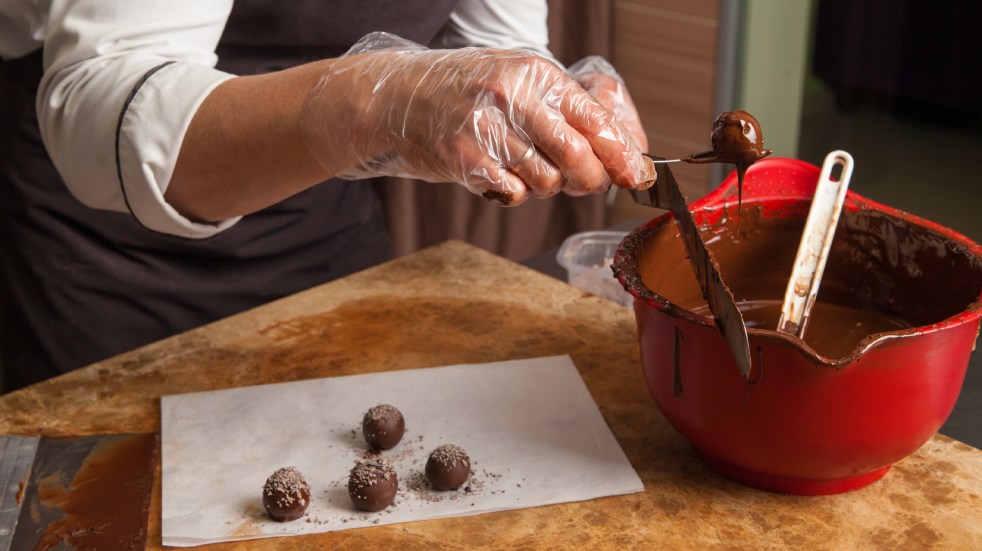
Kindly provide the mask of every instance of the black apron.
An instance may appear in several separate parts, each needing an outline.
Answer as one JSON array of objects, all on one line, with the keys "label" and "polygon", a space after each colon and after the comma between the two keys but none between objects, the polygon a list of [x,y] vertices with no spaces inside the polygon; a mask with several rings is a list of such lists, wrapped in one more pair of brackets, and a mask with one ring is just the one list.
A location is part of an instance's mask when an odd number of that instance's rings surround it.
[{"label": "black apron", "polygon": [[[389,244],[377,194],[368,182],[331,181],[315,186],[263,211],[244,217],[237,225],[209,239],[194,240],[156,233],[142,227],[131,214],[89,209],[72,198],[46,154],[39,133],[34,102],[42,72],[42,54],[38,51],[0,66],[0,324],[0,359],[7,392],[374,265],[389,257]],[[219,68],[239,75],[267,72],[342,53],[355,41],[371,31],[384,30],[427,45],[446,22],[457,0],[295,0],[240,0],[235,3],[218,49]]]}]

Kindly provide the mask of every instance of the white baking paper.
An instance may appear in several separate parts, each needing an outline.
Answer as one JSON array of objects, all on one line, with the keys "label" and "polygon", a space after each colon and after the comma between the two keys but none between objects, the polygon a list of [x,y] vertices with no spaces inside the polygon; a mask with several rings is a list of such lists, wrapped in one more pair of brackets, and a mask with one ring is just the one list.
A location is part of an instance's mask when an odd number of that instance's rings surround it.
[{"label": "white baking paper", "polygon": [[[643,486],[605,422],[568,355],[542,358],[337,377],[162,397],[162,538],[166,546],[189,546],[226,541],[313,533],[546,505],[643,491]],[[378,513],[362,513],[351,504],[346,491],[348,473],[356,461],[370,454],[359,429],[363,413],[378,403],[390,403],[402,411],[408,430],[397,447],[380,453],[394,464],[399,478],[399,492],[393,505]],[[287,465],[302,471],[311,487],[311,503],[304,518],[283,524],[268,519],[261,505],[261,489],[268,475]],[[444,442],[464,447],[472,461],[472,474],[465,487],[448,493],[430,490],[422,473],[429,452]]]}]

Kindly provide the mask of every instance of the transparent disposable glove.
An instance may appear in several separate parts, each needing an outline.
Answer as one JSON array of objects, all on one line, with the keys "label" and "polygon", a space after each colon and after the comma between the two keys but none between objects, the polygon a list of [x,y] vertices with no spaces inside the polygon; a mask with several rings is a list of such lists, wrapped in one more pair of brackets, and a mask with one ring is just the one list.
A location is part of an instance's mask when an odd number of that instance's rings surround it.
[{"label": "transparent disposable glove", "polygon": [[584,89],[613,114],[616,121],[642,151],[648,151],[648,142],[638,112],[621,76],[609,62],[600,56],[588,56],[574,63],[568,70],[571,75]]},{"label": "transparent disposable glove", "polygon": [[364,38],[347,53],[329,64],[307,99],[301,115],[301,129],[309,150],[329,173],[347,180],[384,175],[414,178],[434,182],[458,182],[474,193],[508,206],[522,204],[529,196],[548,197],[562,191],[574,195],[602,192],[613,184],[630,189],[654,178],[650,163],[643,162],[640,147],[615,120],[615,115],[581,87],[570,75],[548,59],[526,51],[479,48],[431,50],[389,34],[374,33]]}]

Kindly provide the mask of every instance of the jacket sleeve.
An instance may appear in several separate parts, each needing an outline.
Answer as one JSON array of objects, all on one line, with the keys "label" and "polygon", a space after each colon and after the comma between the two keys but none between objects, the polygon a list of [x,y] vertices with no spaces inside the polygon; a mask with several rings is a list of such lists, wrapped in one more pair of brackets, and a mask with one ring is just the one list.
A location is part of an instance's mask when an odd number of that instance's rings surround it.
[{"label": "jacket sleeve", "polygon": [[163,199],[187,129],[200,103],[220,83],[233,76],[216,70],[215,48],[231,9],[231,0],[52,0],[44,38],[44,72],[37,99],[38,120],[45,147],[72,195],[89,207],[131,213],[142,225],[154,231],[193,238],[206,238],[234,224],[238,218],[213,224],[194,222],[182,216]]}]

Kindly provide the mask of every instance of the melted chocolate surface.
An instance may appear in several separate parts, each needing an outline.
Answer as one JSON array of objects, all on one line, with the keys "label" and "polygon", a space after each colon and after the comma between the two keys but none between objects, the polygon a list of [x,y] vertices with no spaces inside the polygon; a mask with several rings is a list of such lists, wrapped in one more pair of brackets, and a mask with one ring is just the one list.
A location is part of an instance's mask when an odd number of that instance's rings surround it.
[{"label": "melted chocolate surface", "polygon": [[[872,209],[844,210],[804,340],[811,349],[828,359],[840,359],[857,354],[888,331],[894,336],[917,333],[917,328],[933,325],[967,310],[982,308],[982,260],[959,245],[926,228]],[[787,210],[785,219],[776,213],[764,213],[758,203],[742,210],[742,215],[726,217],[718,224],[699,228],[719,264],[722,273],[750,330],[776,335],[778,314],[803,228],[807,201]],[[659,302],[676,315],[708,316],[708,308],[693,274],[675,224],[663,224],[632,235],[625,243],[625,257],[615,264],[615,271],[625,276],[625,285],[644,299]]]},{"label": "melted chocolate surface", "polygon": [[[147,525],[155,466],[158,455],[157,437],[153,433],[80,437],[68,439],[42,439],[39,445],[39,457],[30,476],[32,481],[24,491],[21,518],[11,544],[11,549],[143,549],[147,543]],[[66,470],[76,459],[79,463],[77,471]],[[44,527],[34,531],[25,529],[32,526]]]}]

